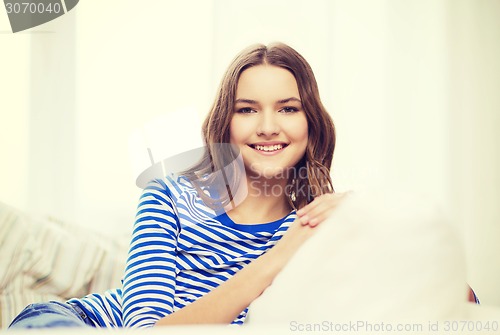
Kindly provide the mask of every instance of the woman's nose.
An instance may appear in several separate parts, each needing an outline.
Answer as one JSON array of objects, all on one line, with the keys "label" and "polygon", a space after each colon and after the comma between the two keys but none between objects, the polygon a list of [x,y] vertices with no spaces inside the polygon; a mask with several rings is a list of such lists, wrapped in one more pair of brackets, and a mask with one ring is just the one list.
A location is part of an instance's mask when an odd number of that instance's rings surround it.
[{"label": "woman's nose", "polygon": [[259,117],[260,117],[259,123],[257,129],[257,135],[266,136],[276,135],[279,134],[280,130],[279,121],[278,123],[277,115],[271,111],[267,111],[262,113],[261,113]]}]

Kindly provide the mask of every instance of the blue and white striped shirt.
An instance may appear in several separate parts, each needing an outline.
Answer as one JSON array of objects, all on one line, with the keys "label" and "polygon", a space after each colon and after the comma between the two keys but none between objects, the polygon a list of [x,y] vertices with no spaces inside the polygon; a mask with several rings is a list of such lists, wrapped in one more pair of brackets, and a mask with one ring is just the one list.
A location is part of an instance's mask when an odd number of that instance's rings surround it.
[{"label": "blue and white striped shirt", "polygon": [[[184,177],[180,177],[175,180],[168,178],[151,182],[141,195],[135,222],[124,276],[121,289],[113,289],[101,294],[92,294],[80,299],[70,299],[70,303],[79,305],[97,327],[150,327],[163,317],[184,307],[209,292],[232,276],[247,264],[267,251],[280,239],[296,217],[295,211],[279,221],[264,224],[244,225],[234,223],[225,213],[217,216],[212,209],[205,205],[190,182]],[[247,308],[232,323],[243,324],[247,313]]]}]

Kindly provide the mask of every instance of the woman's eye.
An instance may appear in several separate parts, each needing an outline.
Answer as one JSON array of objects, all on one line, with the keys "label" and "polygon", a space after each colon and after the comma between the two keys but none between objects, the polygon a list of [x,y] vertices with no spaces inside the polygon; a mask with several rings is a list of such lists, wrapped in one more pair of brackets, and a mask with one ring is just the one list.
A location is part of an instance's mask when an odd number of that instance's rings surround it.
[{"label": "woman's eye", "polygon": [[285,113],[294,113],[299,111],[299,109],[295,107],[285,107],[281,109],[280,112]]},{"label": "woman's eye", "polygon": [[247,114],[249,113],[253,113],[255,112],[252,108],[246,107],[245,108],[241,108],[237,110],[237,113]]}]

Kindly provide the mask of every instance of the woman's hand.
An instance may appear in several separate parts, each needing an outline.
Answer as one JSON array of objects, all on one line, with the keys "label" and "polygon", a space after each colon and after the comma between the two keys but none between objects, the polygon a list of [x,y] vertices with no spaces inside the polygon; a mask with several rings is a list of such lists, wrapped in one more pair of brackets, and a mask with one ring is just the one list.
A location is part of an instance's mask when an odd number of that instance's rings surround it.
[{"label": "woman's hand", "polygon": [[313,228],[330,216],[334,209],[350,192],[346,192],[344,193],[336,193],[324,194],[316,198],[310,203],[304,207],[297,211],[297,213],[299,220],[302,225],[308,225]]}]

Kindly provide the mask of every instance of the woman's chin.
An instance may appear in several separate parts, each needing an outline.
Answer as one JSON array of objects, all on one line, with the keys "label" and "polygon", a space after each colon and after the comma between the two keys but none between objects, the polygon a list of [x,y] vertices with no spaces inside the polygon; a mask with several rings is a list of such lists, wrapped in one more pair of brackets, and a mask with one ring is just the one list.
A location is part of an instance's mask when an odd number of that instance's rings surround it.
[{"label": "woman's chin", "polygon": [[246,169],[247,175],[252,179],[259,179],[263,178],[270,179],[288,179],[290,172],[290,168],[286,166],[282,166],[281,164],[268,164],[258,162],[260,163],[252,163],[249,167],[247,164]]},{"label": "woman's chin", "polygon": [[247,172],[248,177],[252,180],[252,179],[256,180],[257,179],[283,179],[287,180],[286,175],[282,168],[272,167],[266,167],[264,168],[259,168],[255,169],[255,168]]}]

